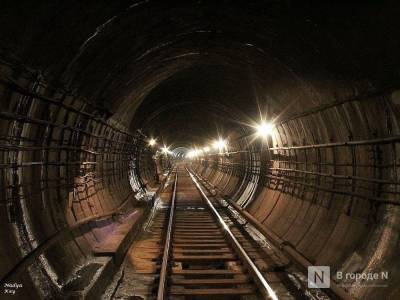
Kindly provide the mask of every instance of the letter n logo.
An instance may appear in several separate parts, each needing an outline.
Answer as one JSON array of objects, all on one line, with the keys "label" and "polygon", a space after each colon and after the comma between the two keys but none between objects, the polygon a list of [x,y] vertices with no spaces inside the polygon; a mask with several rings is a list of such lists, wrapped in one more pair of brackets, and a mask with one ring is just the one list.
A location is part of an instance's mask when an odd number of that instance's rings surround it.
[{"label": "letter n logo", "polygon": [[309,266],[308,269],[308,288],[330,288],[330,267],[328,266]]}]

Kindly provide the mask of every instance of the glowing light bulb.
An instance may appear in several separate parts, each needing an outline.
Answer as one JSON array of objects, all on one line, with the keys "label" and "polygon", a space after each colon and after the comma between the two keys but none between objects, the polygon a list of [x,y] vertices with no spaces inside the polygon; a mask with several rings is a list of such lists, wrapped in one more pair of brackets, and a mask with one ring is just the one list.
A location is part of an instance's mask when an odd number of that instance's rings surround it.
[{"label": "glowing light bulb", "polygon": [[191,150],[187,153],[186,157],[190,158],[194,158],[198,155],[197,154],[196,150],[193,149]]},{"label": "glowing light bulb", "polygon": [[152,138],[148,141],[148,145],[152,147],[156,144],[156,140],[153,138]]},{"label": "glowing light bulb", "polygon": [[263,137],[265,137],[272,134],[274,127],[274,125],[272,123],[266,122],[263,121],[263,122],[259,124],[256,128],[257,128],[257,135]]},{"label": "glowing light bulb", "polygon": [[214,141],[213,146],[213,148],[218,149],[220,151],[224,150],[227,146],[227,141],[223,139],[219,138],[218,140]]},{"label": "glowing light bulb", "polygon": [[168,147],[165,146],[161,148],[162,153],[167,154],[170,152]]}]

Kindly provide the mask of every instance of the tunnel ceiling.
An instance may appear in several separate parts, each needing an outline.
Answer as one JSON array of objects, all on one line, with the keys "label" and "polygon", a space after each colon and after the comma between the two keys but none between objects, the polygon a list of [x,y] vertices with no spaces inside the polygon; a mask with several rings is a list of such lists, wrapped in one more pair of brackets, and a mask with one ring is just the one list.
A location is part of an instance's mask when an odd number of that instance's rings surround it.
[{"label": "tunnel ceiling", "polygon": [[[10,58],[39,70],[57,86],[66,86],[101,106],[122,126],[132,129],[141,127],[148,135],[165,135],[166,141],[178,143],[204,137],[217,130],[216,123],[224,130],[230,124],[223,124],[220,117],[226,104],[236,108],[243,119],[257,117],[257,102],[268,103],[262,109],[271,115],[291,114],[325,102],[391,89],[399,79],[399,43],[395,37],[399,35],[398,5],[389,1],[384,5],[369,3],[346,3],[323,5],[318,1],[297,2],[293,1],[253,1],[244,6],[234,1],[191,1],[178,5],[149,1],[119,1],[106,3],[86,4],[78,1],[65,3],[52,2],[31,4],[14,1],[1,10],[1,51]],[[214,121],[205,123],[200,121],[207,115]],[[170,136],[179,128],[185,128],[178,136]],[[214,107],[203,108],[208,101],[215,103]],[[246,103],[247,111],[242,109]]]},{"label": "tunnel ceiling", "polygon": [[152,136],[157,137],[162,137],[166,146],[170,142],[187,144],[187,146],[202,143],[206,140],[218,136],[228,136],[233,127],[240,126],[238,119],[242,120],[251,119],[247,116],[258,115],[256,103],[249,104],[254,98],[251,78],[244,72],[219,65],[198,65],[183,70],[158,85],[145,99],[138,109],[136,118],[132,124],[132,129],[141,128]]}]

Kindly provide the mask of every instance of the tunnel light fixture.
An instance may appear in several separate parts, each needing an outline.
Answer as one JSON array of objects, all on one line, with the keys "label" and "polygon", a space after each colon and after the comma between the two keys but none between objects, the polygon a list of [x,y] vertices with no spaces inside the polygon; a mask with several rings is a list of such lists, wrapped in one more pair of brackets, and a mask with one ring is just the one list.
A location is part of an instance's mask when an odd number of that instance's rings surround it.
[{"label": "tunnel light fixture", "polygon": [[269,122],[262,121],[259,125],[256,126],[257,131],[257,135],[261,137],[267,137],[267,136],[272,134],[274,127],[273,123]]},{"label": "tunnel light fixture", "polygon": [[203,154],[203,150],[197,149],[193,149],[191,150],[187,153],[186,157],[192,159],[190,158],[195,158],[202,155]]},{"label": "tunnel light fixture", "polygon": [[190,150],[186,155],[187,158],[193,158],[194,157],[194,153],[193,150]]},{"label": "tunnel light fixture", "polygon": [[164,145],[165,146],[161,148],[162,153],[167,155],[167,154],[171,153],[170,152],[168,147]]},{"label": "tunnel light fixture", "polygon": [[148,141],[148,145],[151,147],[155,146],[156,144],[156,139],[152,138]]},{"label": "tunnel light fixture", "polygon": [[212,145],[214,149],[216,149],[220,151],[222,151],[226,149],[227,147],[227,141],[221,138],[218,138],[220,139],[214,141]]}]

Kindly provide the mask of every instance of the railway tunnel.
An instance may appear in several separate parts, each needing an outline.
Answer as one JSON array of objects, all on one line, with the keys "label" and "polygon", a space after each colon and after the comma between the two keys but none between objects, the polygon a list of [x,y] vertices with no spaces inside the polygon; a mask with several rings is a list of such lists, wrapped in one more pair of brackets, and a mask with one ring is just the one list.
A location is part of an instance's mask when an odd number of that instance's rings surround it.
[{"label": "railway tunnel", "polygon": [[[232,255],[245,261],[241,248],[258,246],[269,258],[258,274],[250,262],[244,263],[257,292],[267,286],[274,290],[263,297],[286,299],[398,299],[400,295],[399,253],[400,75],[400,7],[396,1],[349,1],[337,3],[318,1],[207,1],[165,2],[129,0],[104,2],[4,1],[0,13],[0,258],[1,298],[9,299],[150,299],[157,296],[155,288],[146,297],[135,291],[146,284],[130,277],[130,264],[138,254],[142,262],[151,251],[137,242],[159,239],[159,261],[151,261],[154,284],[168,289],[170,282],[162,276],[164,246],[175,193],[177,202],[175,227],[189,228],[194,238],[201,239],[199,223],[224,219],[221,231],[234,226],[228,247],[222,245],[220,261]],[[330,268],[330,287],[316,289],[307,285],[308,267],[325,266]],[[228,284],[241,283],[247,275],[238,274],[233,262],[226,262],[223,269],[214,265],[214,271],[179,271],[181,275],[187,272],[236,273]],[[219,299],[224,292],[248,291],[237,287],[220,289],[220,296],[191,295],[192,299]],[[244,247],[238,247],[234,241],[251,238]],[[228,298],[255,299],[232,293]],[[175,300],[186,295],[168,296]],[[180,211],[185,204],[189,212]],[[215,230],[211,223],[209,234]]]}]

